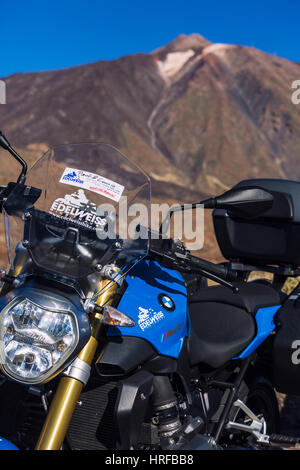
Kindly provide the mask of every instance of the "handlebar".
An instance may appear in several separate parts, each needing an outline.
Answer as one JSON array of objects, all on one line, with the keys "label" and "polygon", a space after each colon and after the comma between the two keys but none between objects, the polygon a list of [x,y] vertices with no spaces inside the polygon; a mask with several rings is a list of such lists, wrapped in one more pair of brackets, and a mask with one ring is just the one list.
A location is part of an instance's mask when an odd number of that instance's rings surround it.
[{"label": "handlebar", "polygon": [[170,268],[175,268],[183,272],[194,272],[202,275],[225,286],[230,288],[237,292],[238,288],[230,283],[238,279],[238,275],[236,271],[232,270],[227,266],[213,263],[191,255],[182,242],[177,243],[172,240],[157,240],[153,243],[151,243],[150,252],[154,256],[159,257],[160,262]]},{"label": "handlebar", "polygon": [[197,257],[189,255],[188,262],[189,265],[198,267],[198,268],[209,272],[210,273],[220,277],[225,280],[231,282],[236,280],[237,278],[237,273],[229,268],[229,267],[222,265],[213,263]]}]

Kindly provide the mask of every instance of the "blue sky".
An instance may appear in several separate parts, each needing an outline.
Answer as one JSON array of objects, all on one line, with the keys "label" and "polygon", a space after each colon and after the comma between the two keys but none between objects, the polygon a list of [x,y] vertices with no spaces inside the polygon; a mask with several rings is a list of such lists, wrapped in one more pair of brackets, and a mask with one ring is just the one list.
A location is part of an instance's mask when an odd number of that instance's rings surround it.
[{"label": "blue sky", "polygon": [[153,0],[149,1],[121,0],[5,0],[0,3],[0,33],[1,47],[0,76],[2,77],[18,72],[38,71],[63,68],[99,60],[110,60],[121,56],[138,52],[148,52],[169,42],[182,33],[188,34],[197,32],[213,42],[235,43],[256,47],[270,53],[300,62],[300,2],[296,0],[254,0],[250,1],[188,0]]}]

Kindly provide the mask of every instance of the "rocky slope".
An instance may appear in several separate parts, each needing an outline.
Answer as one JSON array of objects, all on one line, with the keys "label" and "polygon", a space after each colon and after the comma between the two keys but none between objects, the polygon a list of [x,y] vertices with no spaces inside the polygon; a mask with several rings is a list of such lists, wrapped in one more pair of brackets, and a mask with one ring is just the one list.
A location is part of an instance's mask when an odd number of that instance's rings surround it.
[{"label": "rocky slope", "polygon": [[[252,177],[275,176],[300,179],[299,153],[300,143],[300,107],[291,103],[291,83],[300,77],[300,65],[262,52],[258,50],[237,45],[213,44],[197,34],[189,36],[180,36],[172,42],[150,54],[138,54],[111,61],[103,61],[64,70],[29,74],[17,74],[4,78],[7,86],[7,105],[0,105],[0,127],[17,146],[31,152],[34,157],[48,145],[66,142],[93,141],[106,141],[116,146],[142,167],[152,177],[154,199],[185,202],[198,201],[206,194],[218,194],[243,178]],[[212,244],[212,235],[209,229],[208,244]]]},{"label": "rocky slope", "polygon": [[7,104],[0,107],[0,126],[18,146],[23,147],[32,144],[50,144],[88,140],[104,140],[121,148],[150,173],[154,180],[168,182],[198,192],[213,192],[229,186],[241,178],[252,176],[283,176],[300,178],[300,169],[297,164],[300,141],[300,108],[291,103],[291,82],[300,77],[300,65],[250,48],[210,43],[197,34],[189,36],[180,36],[171,43],[149,54],[139,54],[108,62],[99,62],[64,70],[30,74],[18,74],[5,78],[7,89]]}]

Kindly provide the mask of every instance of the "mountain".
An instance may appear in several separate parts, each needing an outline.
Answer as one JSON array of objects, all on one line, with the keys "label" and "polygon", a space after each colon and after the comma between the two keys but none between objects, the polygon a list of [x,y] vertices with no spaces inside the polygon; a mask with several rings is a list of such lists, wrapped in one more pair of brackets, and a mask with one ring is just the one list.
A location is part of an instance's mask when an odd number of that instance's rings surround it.
[{"label": "mountain", "polygon": [[243,178],[254,177],[283,177],[300,180],[299,152],[300,148],[300,107],[291,103],[291,83],[300,77],[300,64],[264,53],[256,49],[237,45],[213,44],[198,34],[188,36],[182,35],[167,45],[148,54],[137,54],[112,61],[101,61],[64,70],[37,73],[17,74],[4,78],[7,89],[7,105],[0,105],[0,127],[14,144],[30,153],[33,160],[46,146],[60,143],[86,141],[103,141],[113,144],[143,168],[152,177],[155,199],[184,202],[199,201],[204,195],[220,193]]}]

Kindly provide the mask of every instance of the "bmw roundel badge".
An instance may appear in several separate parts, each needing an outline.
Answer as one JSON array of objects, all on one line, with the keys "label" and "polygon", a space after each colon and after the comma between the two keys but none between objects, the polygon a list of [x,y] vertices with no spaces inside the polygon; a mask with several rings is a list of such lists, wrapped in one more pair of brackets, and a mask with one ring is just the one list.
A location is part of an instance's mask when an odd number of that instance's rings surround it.
[{"label": "bmw roundel badge", "polygon": [[158,299],[161,306],[166,310],[171,312],[175,310],[175,303],[171,297],[163,293],[161,293],[158,295]]}]

